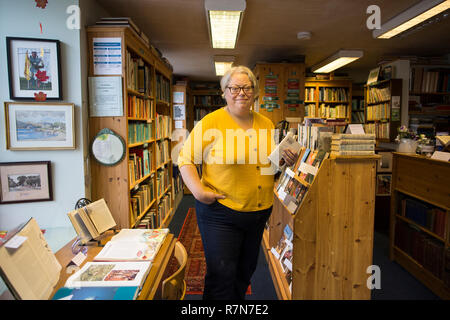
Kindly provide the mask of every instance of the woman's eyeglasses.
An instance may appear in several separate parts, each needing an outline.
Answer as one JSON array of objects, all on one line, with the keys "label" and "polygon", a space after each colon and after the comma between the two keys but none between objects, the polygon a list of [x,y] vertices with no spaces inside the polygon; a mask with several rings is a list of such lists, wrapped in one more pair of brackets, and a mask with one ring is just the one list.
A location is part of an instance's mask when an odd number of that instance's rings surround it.
[{"label": "woman's eyeglasses", "polygon": [[239,94],[242,89],[244,93],[244,94],[249,95],[247,94],[252,94],[254,90],[254,87],[252,86],[240,87],[234,86],[236,87],[232,86],[230,87],[226,87],[230,90],[231,94],[235,95]]}]

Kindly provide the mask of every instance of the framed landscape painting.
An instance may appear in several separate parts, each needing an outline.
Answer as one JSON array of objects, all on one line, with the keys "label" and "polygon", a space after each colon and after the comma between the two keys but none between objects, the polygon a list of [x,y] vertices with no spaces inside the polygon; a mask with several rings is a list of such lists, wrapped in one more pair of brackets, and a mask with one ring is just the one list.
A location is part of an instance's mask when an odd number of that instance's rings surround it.
[{"label": "framed landscape painting", "polygon": [[5,102],[5,125],[6,131],[7,149],[12,150],[44,150],[75,149],[74,120],[74,105],[69,103],[33,103]]},{"label": "framed landscape painting", "polygon": [[34,100],[36,96],[41,92],[46,95],[46,100],[62,100],[61,79],[60,56],[60,44],[59,40],[40,39],[30,38],[22,38],[6,37],[10,98],[11,99],[17,99]]},{"label": "framed landscape painting", "polygon": [[33,162],[14,162],[0,163],[0,184],[1,188],[0,199],[0,204],[25,202],[46,201],[50,201],[53,199],[52,194],[51,171],[51,161],[35,161]]}]

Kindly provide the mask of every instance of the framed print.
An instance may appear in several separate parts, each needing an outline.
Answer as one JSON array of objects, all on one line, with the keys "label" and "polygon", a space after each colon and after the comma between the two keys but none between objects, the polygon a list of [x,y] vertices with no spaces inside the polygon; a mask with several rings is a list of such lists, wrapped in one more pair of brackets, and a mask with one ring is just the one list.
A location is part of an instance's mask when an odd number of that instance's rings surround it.
[{"label": "framed print", "polygon": [[51,103],[5,102],[5,121],[7,149],[14,150],[42,150],[71,149],[75,149],[74,120],[74,104],[68,103]]},{"label": "framed print", "polygon": [[374,83],[375,83],[379,80],[378,79],[380,72],[380,67],[378,67],[376,68],[371,70],[369,74],[368,80],[367,81],[367,85]]},{"label": "framed print", "polygon": [[46,100],[62,100],[61,78],[60,55],[60,44],[59,40],[42,39],[32,38],[22,38],[6,37],[10,99],[17,99],[34,100],[36,95],[42,91],[46,96]]},{"label": "framed print", "polygon": [[382,157],[378,160],[377,161],[377,172],[379,173],[384,172],[388,173],[387,172],[391,173],[392,171],[392,167],[393,157],[392,152],[382,151],[380,151],[376,153]]},{"label": "framed print", "polygon": [[376,196],[390,196],[391,194],[391,186],[392,174],[379,174],[377,175],[376,192]]},{"label": "framed print", "polygon": [[51,171],[51,161],[35,161],[33,162],[14,162],[0,163],[0,184],[1,188],[0,201],[1,204],[26,202],[45,201],[49,201],[53,200],[52,194]]}]

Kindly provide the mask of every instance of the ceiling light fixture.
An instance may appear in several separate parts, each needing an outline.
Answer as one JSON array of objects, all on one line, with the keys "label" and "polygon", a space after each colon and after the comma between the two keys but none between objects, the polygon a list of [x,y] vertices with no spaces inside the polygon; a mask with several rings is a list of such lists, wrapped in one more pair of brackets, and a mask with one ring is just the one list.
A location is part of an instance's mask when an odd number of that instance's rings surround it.
[{"label": "ceiling light fixture", "polygon": [[423,0],[383,24],[380,29],[375,29],[373,32],[373,37],[380,39],[389,39],[427,20],[436,15],[449,9],[450,7],[450,0]]},{"label": "ceiling light fixture", "polygon": [[246,7],[246,0],[229,0],[225,1],[221,0],[205,0],[205,6],[207,18],[208,29],[213,48],[228,49],[234,49],[235,47],[244,11]]},{"label": "ceiling light fixture", "polygon": [[214,56],[215,69],[217,77],[218,76],[222,76],[231,68],[235,58],[234,56]]},{"label": "ceiling light fixture", "polygon": [[311,68],[312,72],[317,73],[329,73],[364,56],[363,55],[363,51],[359,50],[341,50],[336,53],[323,61],[315,65]]}]

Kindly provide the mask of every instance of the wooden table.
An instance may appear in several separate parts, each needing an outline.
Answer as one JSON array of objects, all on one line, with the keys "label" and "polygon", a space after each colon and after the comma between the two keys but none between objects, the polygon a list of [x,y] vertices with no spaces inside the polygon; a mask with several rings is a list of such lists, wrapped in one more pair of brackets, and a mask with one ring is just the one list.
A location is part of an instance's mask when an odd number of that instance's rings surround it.
[{"label": "wooden table", "polygon": [[[162,244],[153,262],[148,275],[137,298],[139,300],[154,300],[157,295],[164,272],[173,253],[177,239],[175,238],[173,234],[169,233]],[[54,254],[62,267],[59,280],[50,297],[53,297],[58,289],[64,286],[70,274],[66,272],[66,267],[75,256],[72,252],[71,247],[75,238]],[[102,247],[94,245],[87,246],[87,257],[80,267],[82,267],[86,262],[93,261],[94,257],[101,251]],[[109,231],[102,240],[102,244],[108,242],[114,234],[112,231]]]}]

